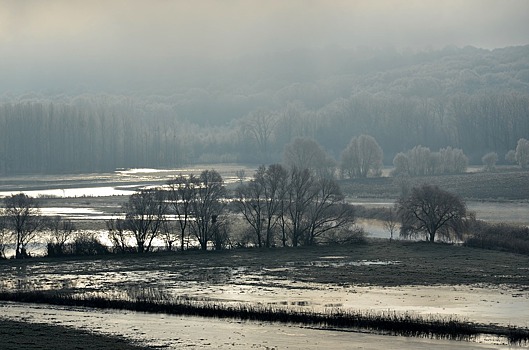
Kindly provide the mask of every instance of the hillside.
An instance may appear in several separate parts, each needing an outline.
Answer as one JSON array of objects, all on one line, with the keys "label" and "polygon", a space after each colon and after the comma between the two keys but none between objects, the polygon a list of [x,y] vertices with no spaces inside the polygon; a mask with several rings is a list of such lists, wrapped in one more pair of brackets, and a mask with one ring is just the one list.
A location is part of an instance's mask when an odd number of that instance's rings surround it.
[{"label": "hillside", "polygon": [[16,95],[10,90],[9,79],[0,81],[0,90],[5,94],[0,99],[0,174],[29,173],[95,172],[124,167],[166,167],[199,162],[241,162],[266,163],[280,161],[283,147],[297,136],[314,138],[337,159],[353,135],[368,134],[376,138],[384,151],[386,164],[390,165],[395,154],[420,144],[436,150],[448,146],[462,148],[475,165],[487,151],[499,152],[501,162],[506,151],[514,148],[518,139],[529,136],[529,46],[489,50],[470,47],[414,52],[379,49],[345,50],[334,48],[323,50],[295,50],[260,56],[245,56],[237,60],[224,61],[194,77],[177,66],[162,76],[154,75],[142,82],[106,85],[96,75],[92,80],[100,84],[91,89],[67,89],[71,93],[51,94],[49,88]]}]

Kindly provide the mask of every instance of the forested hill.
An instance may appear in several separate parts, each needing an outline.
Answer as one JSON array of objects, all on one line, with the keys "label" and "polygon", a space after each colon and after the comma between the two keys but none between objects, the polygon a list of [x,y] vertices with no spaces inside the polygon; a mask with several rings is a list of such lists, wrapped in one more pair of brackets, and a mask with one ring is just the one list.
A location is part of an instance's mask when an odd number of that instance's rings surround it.
[{"label": "forested hill", "polygon": [[199,69],[174,66],[162,71],[146,66],[141,78],[117,67],[111,81],[105,80],[105,74],[85,76],[86,72],[70,72],[70,78],[60,75],[44,79],[39,74],[25,86],[18,85],[8,71],[2,72],[0,107],[0,174],[27,173],[87,172],[107,171],[122,167],[170,167],[192,162],[271,162],[280,160],[283,146],[298,136],[314,138],[337,159],[353,136],[368,134],[374,136],[384,151],[385,163],[390,165],[395,154],[421,144],[434,150],[448,146],[462,148],[473,163],[479,163],[485,152],[496,151],[502,162],[504,153],[514,148],[519,138],[529,138],[529,46],[487,50],[468,47],[416,52],[408,51],[360,49],[353,51],[330,48],[323,50],[301,50],[258,56],[248,56],[229,62],[204,63]]}]

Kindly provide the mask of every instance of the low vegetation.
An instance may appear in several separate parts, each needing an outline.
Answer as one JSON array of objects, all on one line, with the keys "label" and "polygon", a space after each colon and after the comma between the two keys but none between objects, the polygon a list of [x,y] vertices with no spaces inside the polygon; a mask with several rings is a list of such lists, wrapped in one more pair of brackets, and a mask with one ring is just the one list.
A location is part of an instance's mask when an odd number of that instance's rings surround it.
[{"label": "low vegetation", "polygon": [[378,332],[386,332],[397,335],[454,339],[459,340],[471,340],[482,334],[504,337],[511,343],[520,343],[529,341],[529,329],[507,326],[488,325],[465,322],[453,316],[422,316],[407,312],[400,312],[390,311],[384,312],[331,310],[327,312],[319,313],[311,311],[290,309],[273,306],[239,304],[234,306],[211,303],[196,302],[185,299],[159,299],[157,293],[148,295],[141,293],[142,297],[120,299],[110,298],[103,295],[89,296],[82,296],[62,293],[38,292],[0,292],[0,299],[19,302],[43,303],[66,306],[78,306],[96,308],[129,310],[133,311],[207,317],[226,318],[233,318],[243,320],[261,321],[308,325],[327,328],[338,328],[342,330],[366,329]]},{"label": "low vegetation", "polygon": [[464,241],[465,245],[484,249],[500,250],[529,255],[529,229],[528,227],[505,224],[488,224],[484,222],[477,222],[474,231],[475,233]]},{"label": "low vegetation", "polygon": [[[339,285],[371,285],[388,286],[411,285],[488,285],[504,288],[512,287],[522,291],[528,288],[529,271],[519,268],[529,264],[528,256],[437,243],[372,240],[363,244],[308,246],[273,249],[238,249],[212,252],[190,251],[179,253],[90,256],[74,259],[37,258],[29,260],[5,261],[0,263],[0,272],[4,277],[4,282],[10,282],[15,266],[30,269],[36,262],[39,269],[58,276],[81,266],[85,275],[92,276],[102,272],[113,275],[125,267],[127,271],[146,271],[163,266],[163,274],[169,276],[179,275],[182,281],[195,281],[205,277],[208,282],[231,278],[230,269],[241,268],[250,275],[259,275],[261,280],[266,281],[268,276],[293,281]],[[83,284],[79,287],[65,285],[62,289],[44,291],[45,286],[36,281],[31,286],[23,286],[19,289],[3,289],[0,299],[24,302],[33,302],[94,307],[127,309],[148,312],[158,312],[305,324],[344,329],[367,329],[408,335],[470,339],[478,334],[485,333],[504,336],[512,341],[525,341],[528,337],[528,329],[475,324],[449,316],[438,317],[420,316],[408,313],[378,312],[358,312],[349,310],[333,309],[323,313],[286,309],[274,304],[240,304],[235,306],[211,301],[202,302],[182,297],[172,297],[157,287],[145,288],[140,279],[136,284],[116,294],[120,287],[111,283],[105,286],[106,290],[94,291]],[[352,269],[350,263],[356,261],[392,261],[392,264],[360,264]],[[314,264],[326,261],[331,262],[326,264]],[[47,283],[46,277],[41,283]],[[332,256],[331,261],[325,259]]]}]

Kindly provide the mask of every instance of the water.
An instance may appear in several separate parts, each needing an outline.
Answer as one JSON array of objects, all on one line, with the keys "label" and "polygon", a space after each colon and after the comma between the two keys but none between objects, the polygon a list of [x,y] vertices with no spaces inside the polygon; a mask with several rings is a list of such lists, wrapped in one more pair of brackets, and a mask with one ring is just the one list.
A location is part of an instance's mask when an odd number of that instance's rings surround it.
[{"label": "water", "polygon": [[[388,287],[322,284],[289,279],[290,272],[305,268],[320,268],[339,265],[351,270],[361,266],[382,266],[389,270],[401,262],[379,260],[369,261],[333,256],[325,256],[307,261],[290,261],[271,267],[263,267],[252,262],[236,267],[220,262],[215,267],[190,259],[175,261],[174,255],[160,255],[140,258],[103,259],[70,261],[66,263],[60,260],[45,260],[35,261],[30,264],[0,264],[0,289],[17,290],[61,290],[77,293],[94,293],[109,297],[119,296],[149,287],[172,297],[183,297],[192,300],[232,304],[247,303],[256,305],[292,306],[323,312],[336,307],[349,310],[395,311],[406,311],[422,315],[454,315],[473,322],[529,327],[529,290],[484,286],[410,286]],[[528,266],[519,266],[520,271]]]},{"label": "water", "polygon": [[481,343],[418,338],[410,338],[398,336],[388,336],[359,332],[329,330],[265,322],[257,322],[162,315],[109,310],[105,311],[82,308],[72,308],[0,302],[0,317],[35,322],[41,322],[74,327],[111,335],[120,335],[149,346],[167,349],[261,349],[367,349],[371,350],[390,349],[433,349],[437,350],[460,349],[464,350],[479,349],[516,349],[517,347],[510,346],[500,339],[481,339]]},{"label": "water", "polygon": [[[214,271],[198,271],[196,266],[183,266],[180,271],[171,268],[172,261],[163,262],[157,259],[156,263],[145,259],[141,266],[117,261],[73,262],[65,266],[55,266],[53,262],[22,266],[2,265],[0,287],[12,289],[62,289],[79,291],[118,294],[138,286],[156,286],[172,296],[185,296],[195,300],[209,300],[222,303],[237,303],[266,304],[315,310],[324,310],[337,307],[346,309],[384,311],[388,310],[405,311],[419,314],[458,315],[470,321],[529,327],[529,292],[498,288],[458,286],[418,286],[396,287],[340,286],[322,285],[276,278],[266,274],[266,269],[256,271],[241,267],[237,269],[218,268]],[[272,324],[141,314],[126,312],[108,312],[4,303],[1,307],[0,317],[16,318],[20,316],[31,321],[64,324],[103,332],[119,334],[157,346],[203,348],[257,349],[286,348],[316,348],[415,349],[429,348],[440,349],[512,349],[496,339],[487,339],[484,344],[385,336],[350,332],[341,332]],[[140,169],[103,174],[31,177],[4,179],[0,180],[0,197],[23,191],[32,196],[51,196],[75,198],[129,194],[141,187],[163,184],[171,176],[191,171],[199,174],[203,167],[189,169],[156,170]],[[481,219],[493,222],[507,221],[513,223],[529,224],[529,202],[486,202],[468,201],[467,206]],[[87,222],[115,217],[118,206],[95,206],[91,200],[76,203],[76,207],[52,206],[42,208],[43,213]],[[372,237],[389,238],[389,234],[380,220],[357,220]],[[339,261],[341,257],[328,256],[317,264],[347,264],[352,268],[359,264],[383,264],[389,267],[399,261]],[[221,171],[228,183],[234,183],[238,180],[234,174],[242,166],[234,165]],[[377,199],[365,199],[355,204],[386,207],[392,206],[393,202]],[[296,266],[287,265],[279,268],[286,272]],[[252,174],[254,170],[246,169],[247,174]],[[99,231],[102,237],[107,231]]]}]

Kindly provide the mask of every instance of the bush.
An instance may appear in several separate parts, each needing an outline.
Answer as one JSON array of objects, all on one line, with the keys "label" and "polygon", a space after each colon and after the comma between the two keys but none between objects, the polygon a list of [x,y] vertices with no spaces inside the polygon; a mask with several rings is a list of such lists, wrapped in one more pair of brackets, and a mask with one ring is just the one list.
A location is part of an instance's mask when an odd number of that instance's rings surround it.
[{"label": "bush", "polygon": [[71,245],[73,249],[71,255],[94,255],[109,254],[110,252],[109,248],[101,243],[98,238],[92,235],[79,235],[75,240],[72,245]]},{"label": "bush", "polygon": [[478,232],[473,234],[463,242],[466,246],[486,249],[506,251],[516,253],[529,255],[529,228],[525,227],[506,224],[490,224],[483,222],[477,222],[473,230]]},{"label": "bush", "polygon": [[109,248],[100,242],[98,238],[91,234],[86,234],[82,235],[78,235],[74,241],[69,244],[65,244],[61,246],[58,244],[52,243],[48,243],[47,248],[47,254],[49,257],[56,256],[74,256],[93,255],[97,255],[110,254],[111,252]]},{"label": "bush", "polygon": [[319,241],[320,244],[359,244],[366,243],[366,234],[363,228],[356,226],[349,228],[343,228],[336,230],[329,231],[325,236],[320,238]]}]

